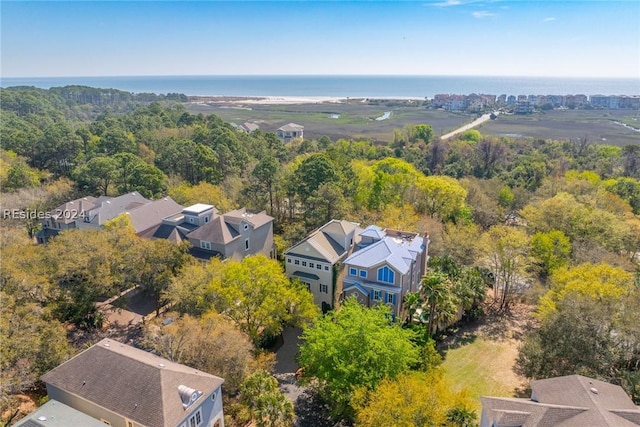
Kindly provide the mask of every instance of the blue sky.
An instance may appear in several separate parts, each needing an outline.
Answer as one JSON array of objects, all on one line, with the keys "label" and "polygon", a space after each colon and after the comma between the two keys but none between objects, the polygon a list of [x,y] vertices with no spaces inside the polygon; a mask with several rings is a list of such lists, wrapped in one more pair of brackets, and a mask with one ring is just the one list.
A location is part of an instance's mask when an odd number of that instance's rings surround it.
[{"label": "blue sky", "polygon": [[3,0],[0,4],[1,22],[1,75],[7,77],[153,75],[320,74],[481,75],[588,77],[640,77],[640,1],[516,1],[434,0],[390,2],[372,1],[225,2],[197,1],[20,2]]}]

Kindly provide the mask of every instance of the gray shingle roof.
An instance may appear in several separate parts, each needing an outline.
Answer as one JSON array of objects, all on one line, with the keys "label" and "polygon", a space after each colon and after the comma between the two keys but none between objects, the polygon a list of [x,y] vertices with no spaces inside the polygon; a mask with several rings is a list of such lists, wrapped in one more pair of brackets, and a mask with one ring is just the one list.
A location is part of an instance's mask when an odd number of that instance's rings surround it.
[{"label": "gray shingle roof", "polygon": [[262,226],[273,221],[275,219],[267,215],[265,211],[256,214],[252,213],[246,211],[246,207],[232,211],[228,212],[223,215],[224,219],[227,223],[237,225],[243,220],[251,224],[255,229]]},{"label": "gray shingle roof", "polygon": [[304,126],[293,123],[289,123],[289,124],[283,126],[279,128],[278,127],[278,131],[288,132],[292,132],[299,131],[304,129]]},{"label": "gray shingle roof", "polygon": [[134,209],[150,202],[150,201],[136,192],[132,192],[118,197],[101,199],[98,200],[96,206],[88,211],[90,223],[96,226],[102,226],[106,222],[116,217],[126,211]]},{"label": "gray shingle roof", "polygon": [[239,234],[236,230],[228,225],[222,216],[216,215],[207,223],[199,227],[187,235],[186,237],[201,240],[222,244],[226,244],[237,238]]},{"label": "gray shingle roof", "polygon": [[222,385],[224,379],[170,361],[155,355],[109,339],[105,339],[42,376],[44,382],[117,413],[138,423],[151,427],[174,427],[189,414],[190,410],[199,406],[198,401],[189,409],[184,410],[178,387],[184,385],[202,392],[200,399],[205,398]]},{"label": "gray shingle roof", "polygon": [[162,219],[178,213],[182,211],[183,207],[177,203],[169,196],[156,200],[127,211],[132,225],[137,233],[140,233],[160,224]]},{"label": "gray shingle roof", "polygon": [[312,232],[303,240],[287,250],[284,254],[299,255],[307,255],[305,248],[309,246],[319,254],[321,259],[333,264],[346,255],[349,249],[344,247],[327,233],[344,236],[357,228],[358,224],[347,221],[336,220],[332,220],[318,229]]},{"label": "gray shingle roof", "polygon": [[[621,387],[601,381],[578,375],[565,376],[535,381],[531,382],[532,394],[531,399],[502,398],[494,397],[482,397],[483,415],[488,418],[488,425],[495,421],[499,425],[512,425],[505,420],[520,411],[520,425],[525,427],[540,426],[581,427],[617,427],[640,426],[640,408],[634,405]],[[524,419],[522,413],[528,414]]]},{"label": "gray shingle roof", "polygon": [[94,197],[89,196],[77,199],[64,203],[53,210],[49,212],[52,218],[58,222],[68,224],[66,223],[71,223],[77,220],[82,220],[82,215],[86,212],[95,207],[98,200]]}]

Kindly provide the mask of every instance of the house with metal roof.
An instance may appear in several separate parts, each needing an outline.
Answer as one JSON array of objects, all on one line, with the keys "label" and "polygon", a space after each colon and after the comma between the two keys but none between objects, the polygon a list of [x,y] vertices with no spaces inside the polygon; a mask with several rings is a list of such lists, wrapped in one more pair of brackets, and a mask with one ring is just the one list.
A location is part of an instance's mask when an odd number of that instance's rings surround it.
[{"label": "house with metal roof", "polygon": [[571,427],[627,427],[640,426],[640,407],[636,406],[621,387],[613,384],[579,375],[569,375],[560,377],[531,381],[531,397],[527,399],[521,398],[481,397],[482,406],[481,427],[535,427],[548,426]]},{"label": "house with metal roof", "polygon": [[404,297],[408,292],[419,292],[422,277],[425,273],[428,259],[428,251],[429,239],[427,235],[422,236],[418,233],[389,229],[383,229],[372,224],[359,234],[359,242],[355,250],[344,262],[345,273],[343,281],[342,298],[353,296],[362,304],[370,307],[379,304],[385,304],[389,306],[394,316],[400,316]]},{"label": "house with metal roof", "polygon": [[[110,339],[103,340],[42,376],[50,398],[111,426],[124,427],[224,427],[221,389],[224,379],[171,361]],[[51,425],[44,420],[41,425]],[[88,424],[68,424],[73,425],[92,425]]]},{"label": "house with metal roof", "polygon": [[99,420],[90,416],[71,407],[55,400],[50,400],[17,422],[13,427],[67,427],[71,426],[94,427],[105,427],[105,424]]},{"label": "house with metal roof", "polygon": [[298,139],[303,140],[304,136],[304,126],[293,123],[288,124],[283,126],[277,129],[277,136],[281,139],[283,143],[287,143],[292,141],[294,139]]},{"label": "house with metal roof", "polygon": [[338,300],[341,292],[339,277],[343,270],[341,263],[354,249],[359,241],[358,236],[359,227],[357,223],[341,220],[333,220],[313,231],[303,240],[290,248],[284,253],[285,261],[285,270],[288,277],[297,279],[306,284],[309,290],[313,294],[315,303],[325,311],[334,307]]}]

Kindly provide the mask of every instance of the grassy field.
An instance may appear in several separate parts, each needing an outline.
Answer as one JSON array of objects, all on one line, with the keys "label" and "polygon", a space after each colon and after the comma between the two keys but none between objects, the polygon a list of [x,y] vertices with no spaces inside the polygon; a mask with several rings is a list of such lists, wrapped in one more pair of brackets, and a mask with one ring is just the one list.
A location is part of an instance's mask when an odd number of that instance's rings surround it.
[{"label": "grassy field", "polygon": [[455,387],[468,389],[480,416],[481,404],[479,398],[483,396],[528,397],[528,383],[525,378],[516,373],[515,364],[524,332],[532,327],[533,323],[530,306],[518,305],[509,316],[490,315],[473,324],[465,325],[454,331],[439,344],[439,351],[444,354],[444,361],[442,366],[446,372],[447,377]]},{"label": "grassy field", "polygon": [[[407,106],[370,105],[359,103],[320,103],[316,104],[284,105],[240,105],[232,106],[220,104],[185,104],[190,113],[216,114],[226,121],[241,124],[247,121],[257,123],[262,130],[273,131],[285,124],[292,122],[305,126],[305,137],[317,138],[325,134],[334,140],[341,138],[353,139],[364,138],[376,141],[393,141],[393,129],[401,129],[407,124],[431,124],[437,136],[446,133],[474,120],[476,116],[459,113],[453,113],[440,110],[429,110],[419,106]],[[376,119],[389,110],[392,114],[389,119],[377,121]],[[339,115],[339,118],[332,118],[332,115]]]},{"label": "grassy field", "polygon": [[[316,139],[325,134],[335,140],[341,138],[357,139],[362,138],[388,142],[393,140],[393,130],[402,128],[408,124],[426,123],[432,126],[436,135],[442,135],[474,120],[476,115],[427,109],[418,103],[399,105],[372,105],[353,101],[345,103],[328,103],[281,105],[269,105],[214,103],[205,104],[187,103],[186,108],[193,113],[216,114],[226,121],[241,124],[247,121],[257,123],[262,130],[273,131],[285,124],[292,122],[305,126],[305,136]],[[632,128],[640,129],[640,112],[635,110],[553,110],[529,115],[500,115],[497,120],[486,122],[477,128],[484,135],[526,137],[545,139],[566,140],[587,137],[589,142],[616,145],[640,144],[640,132]],[[389,110],[392,114],[389,119],[378,121],[374,120]],[[340,118],[331,118],[336,114]]]},{"label": "grassy field", "polygon": [[587,137],[589,142],[614,145],[640,144],[640,131],[635,131],[616,122],[620,122],[636,128],[640,128],[640,111],[631,110],[556,110],[526,115],[500,115],[497,120],[486,122],[477,128],[482,134],[501,136],[520,136],[544,139],[566,140]]},{"label": "grassy field", "polygon": [[516,396],[516,390],[523,385],[523,379],[517,376],[513,371],[513,367],[517,354],[518,342],[511,340],[496,341],[480,337],[475,337],[467,343],[456,348],[448,350],[443,365],[449,380],[459,388],[467,388],[470,392],[472,399],[477,405],[476,409],[481,410],[480,398],[482,396],[495,396],[512,397]]}]

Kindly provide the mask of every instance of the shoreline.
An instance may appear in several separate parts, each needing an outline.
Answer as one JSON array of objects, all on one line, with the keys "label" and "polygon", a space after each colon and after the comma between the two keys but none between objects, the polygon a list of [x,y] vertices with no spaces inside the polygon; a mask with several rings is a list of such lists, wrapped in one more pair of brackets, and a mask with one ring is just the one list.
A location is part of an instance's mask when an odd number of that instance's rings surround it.
[{"label": "shoreline", "polygon": [[319,96],[238,96],[216,95],[200,95],[196,96],[188,96],[187,103],[203,105],[213,104],[217,105],[224,104],[270,105],[320,104],[329,103],[338,104],[349,103],[364,103],[371,100],[394,101],[424,101],[425,97],[389,97],[385,96],[381,97],[341,97]]}]

